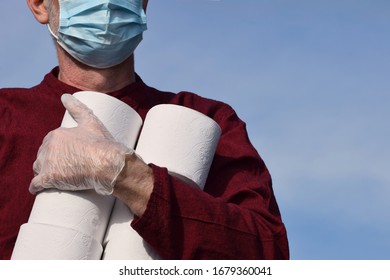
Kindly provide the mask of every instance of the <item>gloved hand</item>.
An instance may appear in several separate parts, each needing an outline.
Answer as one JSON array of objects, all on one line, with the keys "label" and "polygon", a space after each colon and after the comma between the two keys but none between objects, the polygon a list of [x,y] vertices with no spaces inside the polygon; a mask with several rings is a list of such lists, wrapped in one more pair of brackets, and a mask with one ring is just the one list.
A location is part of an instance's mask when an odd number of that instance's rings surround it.
[{"label": "gloved hand", "polygon": [[72,96],[68,94],[64,94],[61,98],[63,104],[70,114],[79,125],[73,128],[59,128],[51,132],[45,137],[41,146],[38,152],[37,158],[33,165],[35,176],[31,182],[29,190],[33,194],[47,188],[55,188],[63,190],[82,190],[95,188],[97,193],[107,195],[112,193],[117,178],[125,164],[125,155],[135,153],[121,143],[117,142],[101,122],[88,107]]}]

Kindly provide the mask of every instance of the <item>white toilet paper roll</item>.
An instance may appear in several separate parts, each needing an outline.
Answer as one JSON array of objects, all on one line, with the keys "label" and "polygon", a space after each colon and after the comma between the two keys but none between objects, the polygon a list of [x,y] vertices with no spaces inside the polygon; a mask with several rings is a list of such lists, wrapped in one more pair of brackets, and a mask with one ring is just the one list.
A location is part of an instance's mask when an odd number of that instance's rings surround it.
[{"label": "white toilet paper roll", "polygon": [[[54,190],[46,190],[38,194],[34,203],[30,218],[28,223],[41,223],[49,225],[53,225],[74,230],[92,238],[101,244],[103,240],[115,199],[111,196],[100,196],[94,190],[75,192],[59,191]],[[110,96],[101,93],[93,92],[79,92],[74,94],[74,96],[88,106],[107,128],[117,141],[119,141],[131,148],[133,148],[138,136],[142,121],[139,115],[128,105]],[[55,245],[59,238],[55,234],[47,235],[43,232],[40,234],[46,236],[45,240],[41,238],[34,239],[38,234],[30,238],[25,236],[26,231],[21,231],[17,240],[26,240],[26,242],[39,243],[39,246],[45,247],[53,253],[63,248],[62,243]],[[28,250],[36,247],[32,246],[15,246],[14,252],[15,258],[24,255],[35,255],[39,260],[41,257],[41,251],[37,250],[32,252],[18,252],[18,250]],[[69,128],[77,125],[67,111],[60,126]],[[64,258],[81,255],[82,251],[79,252],[76,246],[71,246],[68,250],[77,250],[74,252],[66,252]],[[63,237],[67,237],[72,238],[71,234]],[[39,230],[44,230],[44,227],[39,227]],[[72,240],[64,240],[63,242],[70,242]],[[51,254],[45,251],[45,256]],[[34,231],[39,231],[35,227]]]},{"label": "white toilet paper roll", "polygon": [[[170,173],[191,185],[203,189],[205,184],[218,142],[221,133],[221,129],[215,121],[208,117],[194,110],[185,107],[174,105],[159,105],[152,108],[147,115],[137,145],[136,151],[146,163],[152,163],[167,168]],[[103,259],[158,259],[159,257],[130,226],[133,217],[129,211],[119,203],[115,203],[108,230],[105,240],[105,246]],[[140,248],[138,252],[131,249],[133,248]]]},{"label": "white toilet paper roll", "polygon": [[49,189],[37,195],[28,222],[52,225],[73,229],[84,234],[91,236],[101,243],[103,240],[110,216],[114,203],[114,198],[111,196],[103,196],[98,194],[93,190],[78,191],[77,193],[65,191],[64,192],[54,189]]},{"label": "white toilet paper roll", "polygon": [[138,153],[146,163],[152,163],[167,168],[171,174],[191,184],[203,189],[205,184],[218,142],[221,132],[219,125],[212,119],[194,110],[182,106],[165,104],[153,107],[148,113],[136,148],[137,155]]},{"label": "white toilet paper roll", "polygon": [[15,247],[11,259],[16,260],[91,260],[100,259],[102,252],[102,245],[92,237],[72,229],[49,225],[29,223],[21,226]]},{"label": "white toilet paper roll", "polygon": [[133,214],[124,203],[117,199],[114,207],[113,214],[109,222],[109,226],[107,238],[103,244],[104,250],[102,259],[109,260],[146,260],[161,259],[158,255],[139,235],[130,225],[130,223],[133,219]]},{"label": "white toilet paper roll", "polygon": [[[142,119],[135,110],[125,103],[113,97],[102,93],[90,91],[81,91],[73,94],[73,96],[88,106],[103,123],[108,130],[118,142],[125,144],[128,148],[134,148],[142,123]],[[64,127],[69,128],[77,126],[77,124],[66,110],[61,126]]]}]

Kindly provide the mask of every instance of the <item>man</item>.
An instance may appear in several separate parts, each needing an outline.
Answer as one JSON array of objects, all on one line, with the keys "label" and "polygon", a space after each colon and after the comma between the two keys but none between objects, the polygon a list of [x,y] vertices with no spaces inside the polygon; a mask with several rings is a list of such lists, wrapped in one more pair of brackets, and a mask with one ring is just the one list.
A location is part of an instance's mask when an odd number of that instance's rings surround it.
[{"label": "man", "polygon": [[[131,226],[148,242],[161,257],[167,259],[287,259],[289,255],[287,236],[272,189],[270,175],[264,163],[248,139],[245,124],[237,116],[230,106],[186,92],[174,93],[162,92],[148,86],[135,74],[133,51],[138,44],[145,29],[145,14],[141,7],[141,0],[128,0],[127,4],[122,1],[110,0],[101,1],[85,0],[26,0],[32,12],[40,24],[48,24],[49,29],[55,39],[59,65],[49,73],[39,85],[29,89],[0,89],[0,180],[1,184],[0,201],[0,259],[10,258],[19,228],[28,219],[34,200],[34,194],[46,188],[57,188],[77,191],[77,186],[86,181],[94,181],[104,188],[96,190],[104,195],[111,194],[123,201],[136,216]],[[200,191],[169,175],[166,168],[152,164],[147,165],[131,151],[114,141],[105,128],[87,108],[71,96],[63,93],[73,93],[81,90],[89,90],[103,92],[115,97],[130,105],[144,118],[149,109],[158,104],[176,104],[192,108],[214,119],[221,127],[222,133],[204,190]],[[58,129],[66,107],[80,126],[76,129]],[[145,11],[148,0],[142,2]],[[116,13],[113,17],[101,16]]]}]

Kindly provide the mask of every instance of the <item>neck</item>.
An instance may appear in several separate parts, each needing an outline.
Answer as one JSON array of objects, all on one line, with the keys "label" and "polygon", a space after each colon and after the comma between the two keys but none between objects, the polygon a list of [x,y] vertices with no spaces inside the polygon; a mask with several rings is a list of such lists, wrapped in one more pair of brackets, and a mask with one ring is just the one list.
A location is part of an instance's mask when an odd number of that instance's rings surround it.
[{"label": "neck", "polygon": [[59,62],[59,80],[67,84],[78,88],[82,90],[96,91],[106,93],[116,91],[121,89],[134,82],[135,80],[134,61],[134,57],[133,55],[120,64],[110,68],[104,69],[98,69],[87,66],[74,59],[58,46],[57,51]]}]

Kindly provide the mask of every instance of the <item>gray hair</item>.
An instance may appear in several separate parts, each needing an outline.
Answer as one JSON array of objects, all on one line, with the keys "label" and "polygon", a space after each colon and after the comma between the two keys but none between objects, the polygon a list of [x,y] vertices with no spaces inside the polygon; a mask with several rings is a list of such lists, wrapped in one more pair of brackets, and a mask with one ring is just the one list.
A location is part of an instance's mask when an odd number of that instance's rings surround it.
[{"label": "gray hair", "polygon": [[59,12],[54,6],[53,4],[53,0],[44,0],[44,4],[49,14],[49,25],[51,30],[56,34],[58,31]]}]

